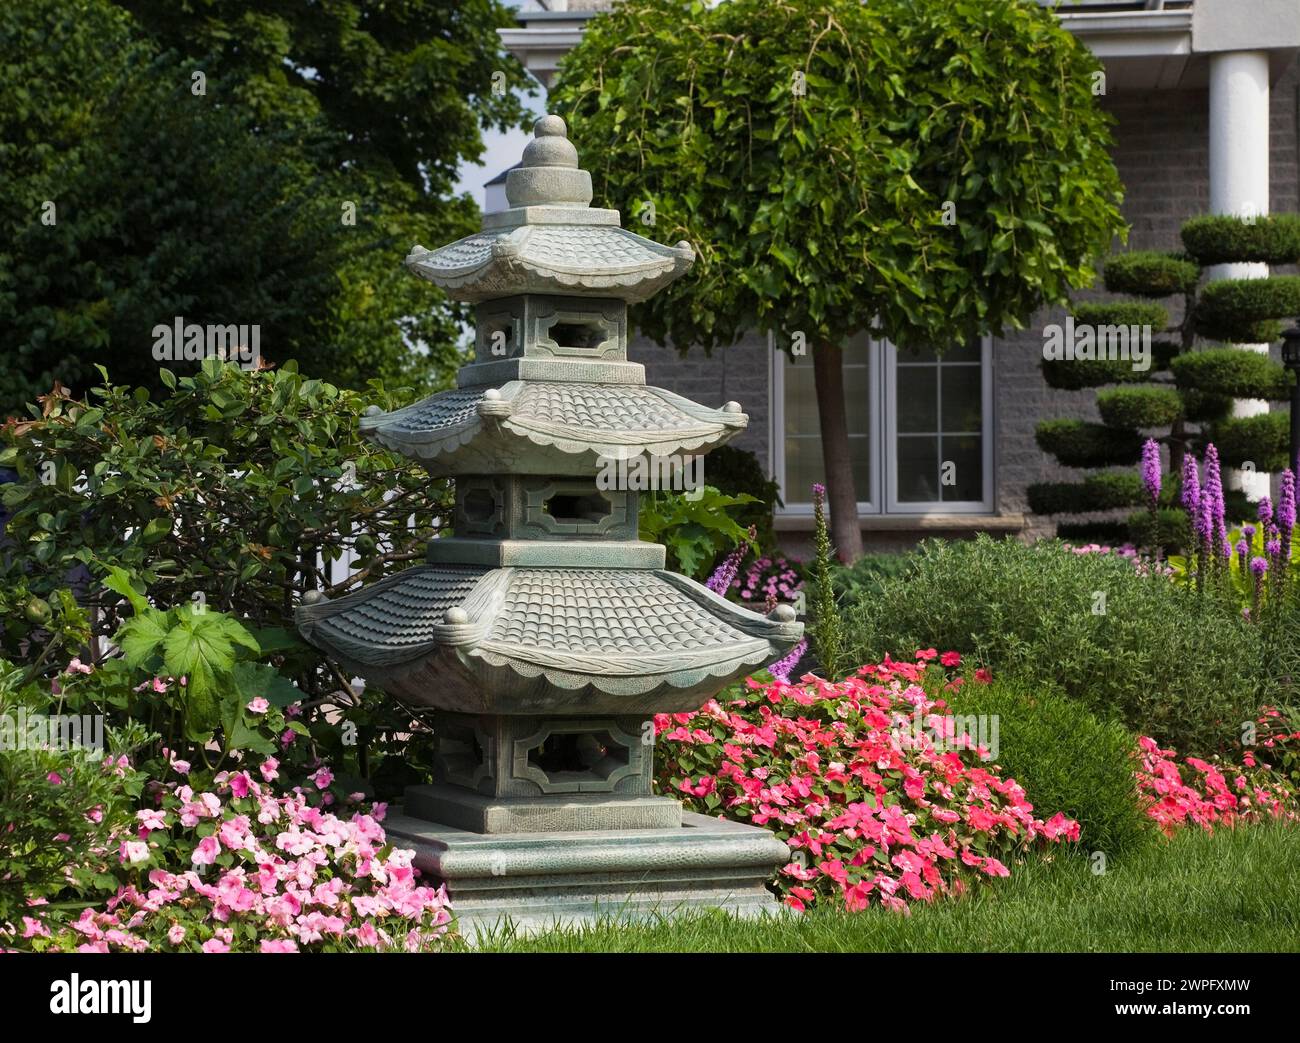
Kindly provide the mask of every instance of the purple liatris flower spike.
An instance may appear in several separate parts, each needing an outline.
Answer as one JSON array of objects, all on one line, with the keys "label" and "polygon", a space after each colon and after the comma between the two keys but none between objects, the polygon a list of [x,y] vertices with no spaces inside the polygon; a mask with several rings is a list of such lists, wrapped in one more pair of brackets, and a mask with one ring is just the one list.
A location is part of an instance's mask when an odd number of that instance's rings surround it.
[{"label": "purple liatris flower spike", "polygon": [[706,583],[707,588],[720,596],[725,597],[733,582],[748,549],[747,544],[741,543],[727,555],[715,570]]},{"label": "purple liatris flower spike", "polygon": [[1296,473],[1290,469],[1282,470],[1280,478],[1277,523],[1281,537],[1281,561],[1289,561],[1292,541],[1292,534],[1295,527],[1297,511],[1296,494]]},{"label": "purple liatris flower spike", "polygon": [[1266,526],[1272,523],[1273,519],[1273,512],[1271,500],[1267,495],[1260,499],[1257,509],[1257,519]]},{"label": "purple liatris flower spike", "polygon": [[1279,489],[1279,497],[1276,522],[1283,533],[1295,527],[1297,510],[1296,495],[1296,474],[1289,469],[1281,471]]},{"label": "purple liatris flower spike", "polygon": [[1212,498],[1204,491],[1199,500],[1195,514],[1195,532],[1198,546],[1207,551],[1211,548],[1214,530],[1213,519],[1213,507]]},{"label": "purple liatris flower spike", "polygon": [[1148,438],[1143,446],[1142,453],[1141,475],[1143,486],[1153,509],[1158,505],[1162,481],[1160,446],[1156,440]]},{"label": "purple liatris flower spike", "polygon": [[1237,542],[1236,549],[1238,557],[1239,566],[1243,574],[1248,570],[1248,558],[1250,549],[1250,545],[1247,539],[1242,538]]},{"label": "purple liatris flower spike", "polygon": [[1256,527],[1249,524],[1242,525],[1242,535],[1248,540],[1252,540],[1256,532]]},{"label": "purple liatris flower spike", "polygon": [[1215,445],[1211,443],[1206,446],[1205,457],[1205,483],[1202,493],[1202,499],[1210,502],[1209,528],[1210,536],[1210,550],[1222,552],[1228,549],[1224,494],[1223,490],[1219,454]]},{"label": "purple liatris flower spike", "polygon": [[797,645],[784,657],[771,665],[768,669],[770,674],[779,682],[788,684],[790,674],[803,656],[807,649],[807,639],[801,639]]},{"label": "purple liatris flower spike", "polygon": [[1280,538],[1269,540],[1266,544],[1265,549],[1267,557],[1275,561],[1280,557],[1282,545]]},{"label": "purple liatris flower spike", "polygon": [[1264,557],[1256,556],[1250,561],[1250,570],[1254,578],[1254,586],[1249,618],[1254,622],[1258,622],[1260,618],[1260,611],[1264,582],[1264,577],[1268,570],[1268,562]]},{"label": "purple liatris flower spike", "polygon": [[1200,497],[1200,486],[1198,466],[1195,457],[1189,452],[1184,457],[1183,464],[1182,485],[1180,503],[1192,519],[1196,519]]}]

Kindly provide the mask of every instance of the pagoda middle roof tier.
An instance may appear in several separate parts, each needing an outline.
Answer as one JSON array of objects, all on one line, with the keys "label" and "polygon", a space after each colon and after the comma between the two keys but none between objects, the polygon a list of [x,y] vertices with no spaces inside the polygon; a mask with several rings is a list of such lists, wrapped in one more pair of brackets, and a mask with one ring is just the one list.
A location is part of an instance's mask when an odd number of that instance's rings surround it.
[{"label": "pagoda middle roof tier", "polygon": [[[745,429],[749,419],[733,401],[718,409],[708,408],[667,390],[649,386],[513,380],[498,386],[474,386],[443,391],[399,410],[362,417],[360,432],[395,452],[435,466],[429,470],[450,474],[484,470],[484,460],[499,456],[518,474],[521,461],[532,456],[543,471],[563,457],[590,454],[604,459],[624,460],[648,454],[656,456],[709,451]],[[549,451],[520,454],[520,439]]]},{"label": "pagoda middle roof tier", "polygon": [[618,226],[616,211],[613,224],[576,220],[583,215],[605,212],[573,210],[557,214],[562,219],[568,216],[574,223],[523,224],[512,227],[488,228],[433,251],[415,245],[405,262],[411,271],[445,290],[453,299],[475,303],[520,294],[596,295],[613,297],[633,304],[647,299],[689,269],[695,257],[692,247],[684,241],[673,247],[657,243]]},{"label": "pagoda middle roof tier", "polygon": [[803,628],[788,607],[766,617],[733,604],[687,578],[664,570],[608,568],[487,568],[446,565],[415,566],[335,600],[305,604],[296,611],[300,631],[316,647],[410,703],[461,712],[555,712],[557,705],[576,712],[666,712],[697,707],[699,693],[751,672],[783,655],[801,638]]}]

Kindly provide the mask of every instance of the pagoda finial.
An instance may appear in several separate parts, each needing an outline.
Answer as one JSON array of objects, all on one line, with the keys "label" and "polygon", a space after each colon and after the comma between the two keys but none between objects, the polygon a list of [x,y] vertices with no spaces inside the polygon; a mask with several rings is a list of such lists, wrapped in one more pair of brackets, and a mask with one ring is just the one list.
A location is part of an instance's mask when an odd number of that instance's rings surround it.
[{"label": "pagoda finial", "polygon": [[507,176],[506,191],[508,202],[514,207],[537,206],[588,207],[593,197],[590,174],[579,168],[577,150],[567,136],[567,128],[563,119],[557,115],[549,114],[536,121],[534,128],[534,139],[525,147],[521,166],[511,170]]}]

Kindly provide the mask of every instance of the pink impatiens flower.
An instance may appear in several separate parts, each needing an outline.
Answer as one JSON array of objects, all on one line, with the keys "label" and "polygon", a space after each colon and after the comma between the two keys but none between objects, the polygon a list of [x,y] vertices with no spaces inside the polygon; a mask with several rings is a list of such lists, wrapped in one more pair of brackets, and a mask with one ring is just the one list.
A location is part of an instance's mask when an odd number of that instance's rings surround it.
[{"label": "pink impatiens flower", "polygon": [[254,698],[247,704],[247,708],[250,713],[257,714],[262,714],[266,713],[270,705],[268,701],[263,697],[258,696]]},{"label": "pink impatiens flower", "polygon": [[216,836],[207,836],[202,838],[191,855],[191,860],[194,865],[212,865],[220,851],[220,844]]},{"label": "pink impatiens flower", "polygon": [[319,790],[325,790],[330,786],[334,779],[333,773],[326,767],[320,767],[310,778]]},{"label": "pink impatiens flower", "polygon": [[150,854],[148,844],[142,841],[125,841],[120,844],[119,853],[120,862],[133,865],[141,863],[148,860]]}]

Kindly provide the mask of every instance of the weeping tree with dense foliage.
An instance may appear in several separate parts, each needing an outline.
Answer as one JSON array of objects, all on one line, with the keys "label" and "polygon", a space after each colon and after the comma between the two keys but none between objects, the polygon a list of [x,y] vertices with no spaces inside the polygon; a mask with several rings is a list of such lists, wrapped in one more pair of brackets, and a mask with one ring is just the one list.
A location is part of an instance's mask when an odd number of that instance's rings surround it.
[{"label": "weeping tree with dense foliage", "polygon": [[[1289,400],[1293,378],[1265,354],[1228,345],[1276,342],[1286,318],[1300,314],[1300,277],[1292,275],[1250,279],[1203,279],[1210,267],[1230,263],[1293,264],[1300,260],[1300,216],[1287,214],[1244,219],[1233,215],[1195,217],[1182,226],[1183,252],[1131,251],[1108,258],[1104,272],[1105,289],[1127,297],[1073,305],[1072,313],[1077,326],[1149,328],[1153,331],[1151,368],[1141,371],[1122,358],[1045,359],[1041,365],[1048,385],[1063,390],[1095,389],[1100,422],[1061,418],[1039,422],[1037,444],[1064,466],[1089,472],[1080,479],[1036,483],[1027,489],[1031,509],[1038,514],[1072,516],[1057,525],[1058,536],[1077,539],[1130,540],[1181,549],[1189,546],[1186,516],[1176,508],[1179,481],[1165,482],[1158,532],[1151,532],[1149,511],[1138,509],[1122,522],[1102,515],[1145,505],[1147,495],[1136,467],[1144,439],[1151,433],[1167,446],[1172,474],[1181,476],[1185,454],[1213,441],[1224,464],[1268,473],[1289,467],[1289,413],[1283,410],[1242,417],[1233,416],[1233,399]],[[1163,300],[1182,298],[1182,320],[1173,326]],[[1235,493],[1229,511],[1241,519],[1249,509],[1243,494]]]},{"label": "weeping tree with dense foliage", "polygon": [[1057,22],[1053,13],[1032,2],[931,4],[904,0],[735,0],[712,8],[691,0],[628,0],[590,22],[581,45],[564,60],[551,107],[566,116],[595,182],[598,201],[634,215],[662,241],[689,240],[700,254],[693,274],[637,309],[634,321],[656,341],[708,350],[734,343],[747,328],[768,332],[785,352],[812,354],[832,530],[841,560],[861,554],[842,371],[842,344],[855,332],[868,329],[902,346],[944,346],[1023,324],[1035,310],[1093,279],[1095,259],[1124,228],[1119,215],[1120,183],[1108,153],[1108,118],[1097,105],[1101,66]]}]

